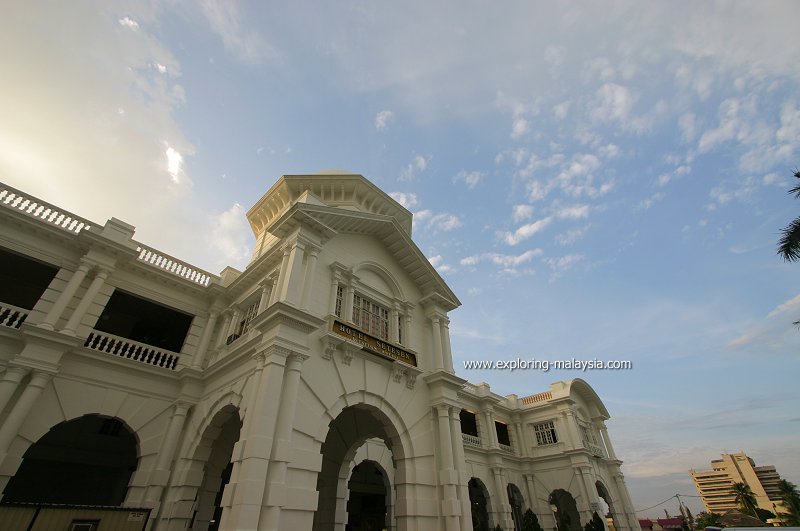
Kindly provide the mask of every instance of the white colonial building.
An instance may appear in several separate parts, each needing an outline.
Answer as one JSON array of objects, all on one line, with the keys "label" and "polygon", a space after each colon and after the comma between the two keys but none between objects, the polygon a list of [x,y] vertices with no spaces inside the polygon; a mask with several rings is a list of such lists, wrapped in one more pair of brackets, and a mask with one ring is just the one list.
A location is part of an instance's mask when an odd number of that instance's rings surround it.
[{"label": "white colonial building", "polygon": [[454,373],[447,314],[461,303],[411,239],[412,214],[359,174],[284,175],[246,214],[257,240],[252,261],[243,272],[228,267],[217,277],[134,240],[134,227],[113,218],[101,226],[5,185],[0,191],[0,529],[300,530],[425,530],[520,529],[523,512],[530,508],[546,530],[579,531],[596,512],[610,511],[617,531],[640,530],[605,424],[610,415],[591,387],[581,380],[553,383],[548,390],[522,398],[495,395],[486,384],[472,385]]}]

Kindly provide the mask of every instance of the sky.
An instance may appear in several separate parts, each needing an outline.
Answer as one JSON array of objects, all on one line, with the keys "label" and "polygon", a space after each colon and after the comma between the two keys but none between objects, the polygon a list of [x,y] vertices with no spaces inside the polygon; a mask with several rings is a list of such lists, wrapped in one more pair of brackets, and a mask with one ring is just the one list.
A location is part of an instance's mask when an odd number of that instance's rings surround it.
[{"label": "sky", "polygon": [[[706,467],[723,452],[745,451],[760,464],[774,464],[783,477],[800,484],[799,358],[800,264],[786,264],[775,254],[779,232],[800,212],[800,202],[787,194],[800,161],[800,40],[796,36],[799,2],[482,2],[240,2],[234,1],[92,2],[2,2],[0,10],[0,180],[101,224],[112,216],[137,226],[135,239],[217,274],[224,266],[246,267],[254,241],[244,214],[280,176],[340,168],[364,175],[414,213],[414,240],[464,304],[452,313],[450,329],[457,373],[473,382],[487,381],[497,393],[523,396],[546,390],[552,381],[581,377],[596,389],[610,412],[609,429],[637,509],[645,509],[676,493],[696,495],[687,470]],[[631,370],[480,371],[463,369],[463,361],[517,359],[631,360]],[[672,502],[639,513],[646,517],[678,512]],[[697,498],[684,499],[695,512],[701,508]]]}]

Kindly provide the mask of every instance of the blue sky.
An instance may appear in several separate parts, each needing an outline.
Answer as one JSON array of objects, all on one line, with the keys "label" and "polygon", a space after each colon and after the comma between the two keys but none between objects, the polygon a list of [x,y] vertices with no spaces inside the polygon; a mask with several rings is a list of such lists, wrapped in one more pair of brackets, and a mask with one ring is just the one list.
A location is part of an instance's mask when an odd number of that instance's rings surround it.
[{"label": "blue sky", "polygon": [[254,3],[174,0],[167,2],[9,2],[0,7],[0,179],[98,222],[114,216],[134,224],[140,241],[217,273],[224,265],[246,266],[253,240],[243,215],[280,175],[342,167],[364,175],[415,213],[414,239],[464,303],[450,317],[455,360],[512,358],[632,360],[632,371],[458,371],[472,382],[488,381],[496,392],[524,395],[545,390],[551,381],[582,376],[599,392],[613,417],[609,424],[637,508],[648,507],[675,493],[695,494],[686,470],[705,467],[720,452],[744,450],[760,464],[775,464],[784,477],[800,484],[798,392],[800,332],[790,324],[800,317],[799,265],[785,264],[774,254],[779,230],[798,214],[800,203],[786,194],[800,160],[800,41],[795,33],[800,7],[797,2],[598,2],[587,5],[553,2],[402,2]]}]

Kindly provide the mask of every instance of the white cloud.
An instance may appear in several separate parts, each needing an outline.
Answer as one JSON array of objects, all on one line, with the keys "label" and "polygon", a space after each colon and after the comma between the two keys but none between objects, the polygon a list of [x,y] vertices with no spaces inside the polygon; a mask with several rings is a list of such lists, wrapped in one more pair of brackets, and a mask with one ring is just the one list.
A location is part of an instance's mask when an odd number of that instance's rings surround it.
[{"label": "white cloud", "polygon": [[167,171],[171,177],[172,181],[177,184],[181,182],[183,158],[181,154],[170,146],[168,144],[165,152],[167,160]]},{"label": "white cloud", "polygon": [[547,217],[531,223],[526,224],[516,229],[513,233],[509,232],[503,233],[502,237],[506,244],[514,246],[542,231],[549,226],[552,221],[552,217]]},{"label": "white cloud", "polygon": [[681,115],[678,121],[679,126],[682,135],[682,139],[686,142],[692,142],[696,137],[697,131],[696,116],[692,113],[686,113]]},{"label": "white cloud", "polygon": [[377,113],[375,119],[375,128],[378,130],[383,130],[387,128],[390,123],[394,120],[394,113],[389,110],[384,110]]},{"label": "white cloud", "polygon": [[629,117],[634,101],[633,96],[628,88],[614,83],[606,83],[597,90],[594,100],[590,106],[589,111],[592,118],[597,121],[612,121],[625,122]]},{"label": "white cloud", "polygon": [[211,236],[208,240],[208,244],[219,252],[219,258],[216,264],[218,271],[229,264],[239,267],[244,266],[249,258],[251,251],[248,244],[248,240],[251,235],[245,214],[245,210],[239,203],[235,203],[227,210],[217,215],[212,218]]},{"label": "white cloud", "polygon": [[589,205],[574,205],[572,206],[559,208],[556,212],[556,217],[560,219],[582,219],[588,217],[590,209]]},{"label": "white cloud", "polygon": [[530,124],[528,120],[522,117],[518,117],[513,120],[512,125],[512,131],[510,135],[512,139],[518,139],[530,131]]},{"label": "white cloud", "polygon": [[553,113],[556,119],[563,120],[567,115],[569,111],[571,105],[570,101],[564,101],[552,107]]},{"label": "white cloud", "polygon": [[139,24],[133,19],[127,16],[124,17],[119,19],[118,21],[120,25],[135,30],[139,28]]},{"label": "white cloud", "polygon": [[536,248],[524,252],[518,255],[514,255],[495,253],[483,253],[469,256],[461,259],[460,264],[465,267],[473,268],[482,263],[489,263],[499,268],[501,272],[514,274],[518,273],[518,268],[523,265],[531,262],[534,258],[543,254],[541,249]]},{"label": "white cloud", "polygon": [[202,0],[199,4],[202,12],[208,21],[213,32],[219,36],[228,52],[232,54],[236,59],[248,65],[255,66],[265,62],[278,63],[282,62],[282,53],[266,41],[262,35],[253,29],[247,28],[246,18],[240,11],[237,3],[221,0]]},{"label": "white cloud", "polygon": [[552,282],[564,275],[568,271],[574,267],[575,265],[584,260],[584,256],[579,254],[571,254],[556,258],[545,258],[544,262],[548,264],[552,271],[550,281]]},{"label": "white cloud", "polygon": [[728,348],[734,350],[744,350],[758,356],[772,352],[791,351],[784,348],[797,342],[797,329],[791,324],[795,321],[800,320],[800,293],[790,299],[778,305],[762,319],[753,322],[751,326],[743,333],[728,343]]},{"label": "white cloud", "polygon": [[409,181],[415,179],[418,173],[423,172],[427,167],[430,159],[420,155],[415,155],[410,163],[403,168],[399,177],[400,181]]},{"label": "white cloud", "polygon": [[435,234],[439,232],[448,232],[462,226],[462,222],[458,216],[448,213],[435,213],[430,210],[422,210],[414,214],[414,227],[418,226]]},{"label": "white cloud", "polygon": [[638,211],[650,209],[655,203],[663,199],[666,195],[662,192],[658,192],[653,194],[649,197],[640,201],[634,209]]},{"label": "white cloud", "polygon": [[388,195],[400,204],[406,209],[411,210],[418,206],[419,202],[416,193],[390,192]]},{"label": "white cloud", "polygon": [[468,189],[474,189],[479,183],[486,175],[485,172],[476,171],[472,171],[468,172],[465,170],[460,170],[453,178],[453,182],[457,182],[462,181],[466,184]]},{"label": "white cloud", "polygon": [[575,243],[588,229],[589,225],[579,228],[571,229],[563,233],[559,234],[555,238],[556,242],[562,246],[571,245]]},{"label": "white cloud", "polygon": [[451,272],[455,270],[449,265],[445,263],[443,257],[440,255],[436,255],[432,257],[427,258],[431,264],[438,272],[443,274]]},{"label": "white cloud", "polygon": [[523,221],[532,217],[534,212],[534,208],[532,205],[520,204],[512,206],[512,215],[513,221],[517,223]]}]

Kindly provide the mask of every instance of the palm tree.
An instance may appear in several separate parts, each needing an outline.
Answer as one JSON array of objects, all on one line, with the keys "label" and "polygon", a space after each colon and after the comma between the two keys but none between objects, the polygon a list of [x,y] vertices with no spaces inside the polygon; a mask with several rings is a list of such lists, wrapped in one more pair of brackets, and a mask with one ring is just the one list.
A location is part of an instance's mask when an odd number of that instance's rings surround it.
[{"label": "palm tree", "polygon": [[756,506],[757,504],[755,496],[750,487],[744,483],[734,483],[732,489],[741,508],[744,513],[749,514],[757,518]]},{"label": "palm tree", "polygon": [[778,488],[785,507],[788,512],[780,515],[788,520],[788,525],[792,526],[796,526],[800,525],[800,494],[795,485],[787,480],[783,479],[778,482]]},{"label": "palm tree", "polygon": [[[794,262],[795,261],[800,261],[800,217],[797,217],[781,231],[782,235],[779,241],[778,254],[786,261]],[[794,195],[796,199],[800,199],[800,182],[788,191],[789,195]],[[794,177],[800,180],[800,169],[794,172]]]}]

